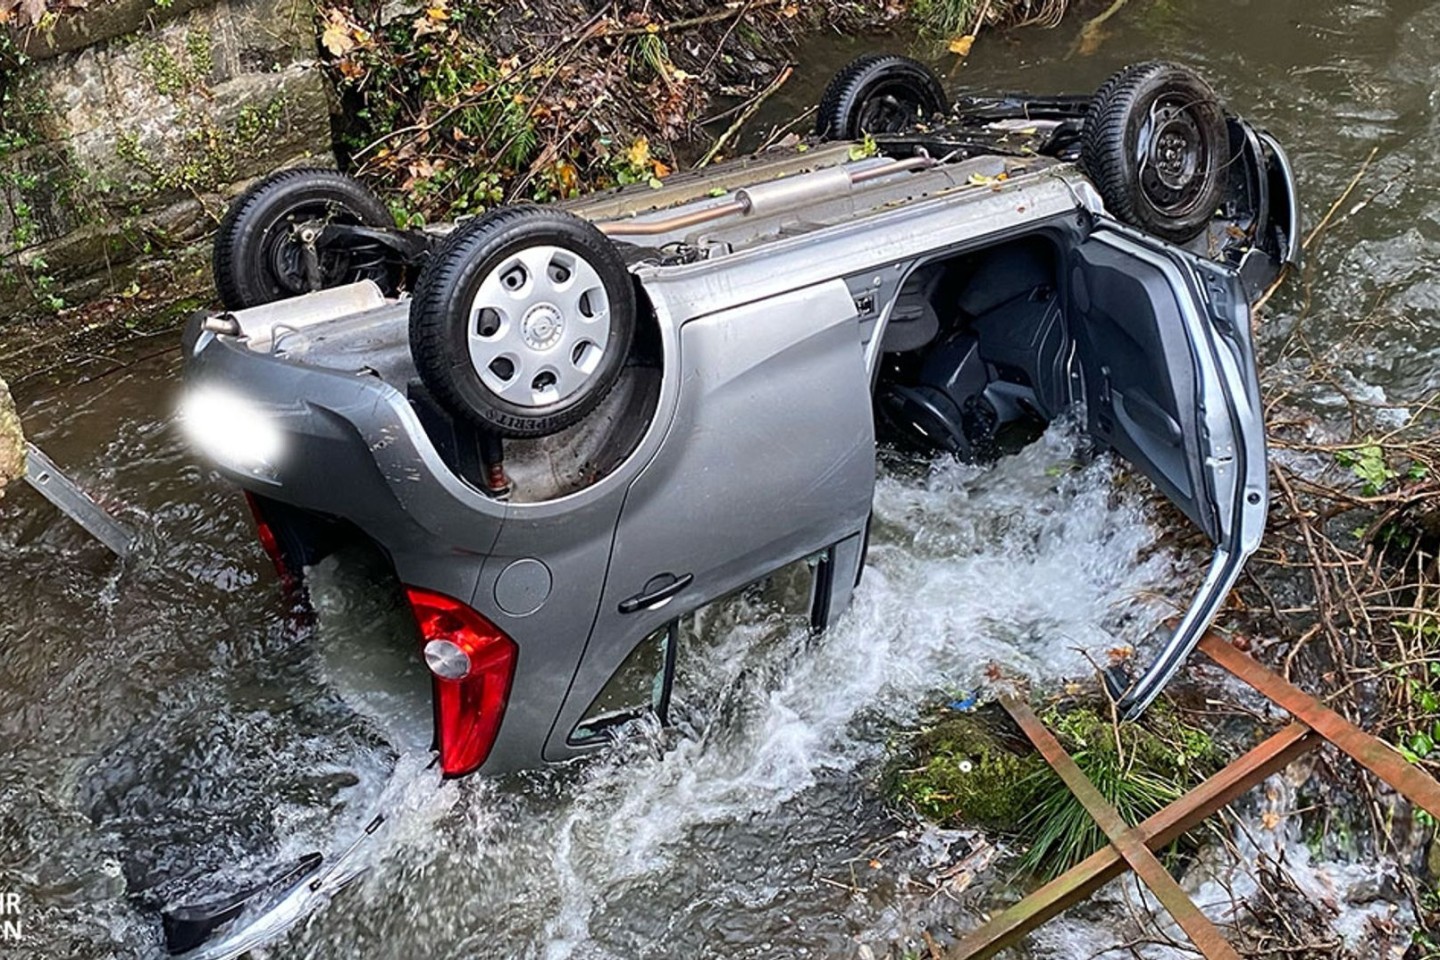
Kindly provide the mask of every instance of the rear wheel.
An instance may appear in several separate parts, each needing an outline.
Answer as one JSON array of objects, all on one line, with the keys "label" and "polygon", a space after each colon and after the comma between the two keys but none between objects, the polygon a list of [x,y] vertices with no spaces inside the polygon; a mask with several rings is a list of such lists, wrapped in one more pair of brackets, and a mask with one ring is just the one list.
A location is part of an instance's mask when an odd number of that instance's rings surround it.
[{"label": "rear wheel", "polygon": [[819,105],[815,133],[823,139],[858,139],[868,134],[900,133],[927,117],[943,115],[948,109],[948,101],[939,77],[926,65],[910,58],[897,55],[870,54],[858,58],[839,71],[827,85]]},{"label": "rear wheel", "polygon": [[541,207],[513,207],[486,214],[458,229],[431,258],[419,278],[410,310],[410,342],[415,363],[425,385],[450,411],[482,428],[512,437],[537,437],[554,433],[579,421],[599,404],[619,378],[633,339],[636,309],[634,290],[628,269],[611,242],[591,223],[573,215]]},{"label": "rear wheel", "polygon": [[[313,234],[328,222],[375,227],[394,227],[394,221],[384,203],[356,179],[330,169],[298,168],[282,170],[256,183],[234,200],[225,214],[214,241],[213,266],[216,285],[225,308],[239,310],[307,293],[316,288],[328,288],[365,279],[376,280],[388,294],[393,286],[392,267],[382,251],[313,246]],[[316,256],[313,264],[306,261],[310,251]]]},{"label": "rear wheel", "polygon": [[1159,61],[1128,66],[1107,80],[1094,95],[1085,123],[1080,160],[1111,213],[1126,222],[1171,242],[1184,243],[1203,232],[1223,200],[1226,168],[1230,159],[1229,136],[1221,102],[1207,83],[1187,67]]}]

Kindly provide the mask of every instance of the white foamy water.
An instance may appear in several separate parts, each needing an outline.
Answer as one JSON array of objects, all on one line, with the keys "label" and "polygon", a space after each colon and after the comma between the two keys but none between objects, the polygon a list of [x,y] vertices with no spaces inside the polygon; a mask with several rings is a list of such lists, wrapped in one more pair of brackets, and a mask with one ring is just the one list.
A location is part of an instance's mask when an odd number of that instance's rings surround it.
[{"label": "white foamy water", "polygon": [[[306,935],[307,953],[317,956],[463,956],[485,943],[488,954],[566,960],[688,953],[697,956],[831,956],[896,925],[896,905],[824,882],[867,843],[896,829],[879,806],[873,777],[888,735],[944,696],[985,686],[990,672],[1045,682],[1090,674],[1109,648],[1142,640],[1166,610],[1141,600],[1174,579],[1172,558],[1156,550],[1139,495],[1116,494],[1107,460],[1076,466],[1073,433],[1058,427],[1026,450],[986,467],[940,462],[919,478],[883,477],[876,494],[876,524],[868,564],[852,610],[828,635],[811,638],[799,619],[742,596],[701,613],[682,646],[674,730],[634,723],[623,741],[597,759],[499,784],[465,783],[461,802],[440,830],[419,836],[375,872],[352,902],[336,904]],[[436,942],[415,944],[416,929],[445,931]],[[404,951],[366,930],[407,937]]]},{"label": "white foamy water", "polygon": [[[1296,940],[1324,946],[1323,955],[1361,957],[1371,960],[1398,960],[1409,955],[1415,917],[1403,895],[1396,862],[1381,857],[1339,862],[1316,855],[1306,843],[1299,812],[1305,805],[1300,789],[1312,773],[1312,764],[1303,762],[1266,780],[1252,797],[1242,802],[1231,818],[1230,845],[1208,845],[1181,878],[1181,887],[1220,930],[1237,945],[1260,938],[1265,924],[1256,922],[1253,911],[1257,905],[1267,917],[1280,914],[1285,930],[1269,930],[1271,941],[1297,946]],[[1034,936],[1037,956],[1048,959],[1082,956],[1091,960],[1193,960],[1195,955],[1182,931],[1158,902],[1132,875],[1108,884],[1087,906],[1046,925]]]}]

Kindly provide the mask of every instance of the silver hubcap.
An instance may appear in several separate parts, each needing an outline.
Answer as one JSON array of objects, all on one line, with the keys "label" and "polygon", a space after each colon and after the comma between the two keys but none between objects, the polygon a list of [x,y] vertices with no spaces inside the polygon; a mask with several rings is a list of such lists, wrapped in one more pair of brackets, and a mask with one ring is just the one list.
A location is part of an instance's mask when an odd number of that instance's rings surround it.
[{"label": "silver hubcap", "polygon": [[577,394],[592,379],[608,347],[611,304],[596,268],[578,254],[557,246],[536,246],[522,250],[498,264],[483,279],[472,302],[469,318],[468,343],[472,365],[484,385],[500,398],[522,407],[541,407],[561,402]]}]

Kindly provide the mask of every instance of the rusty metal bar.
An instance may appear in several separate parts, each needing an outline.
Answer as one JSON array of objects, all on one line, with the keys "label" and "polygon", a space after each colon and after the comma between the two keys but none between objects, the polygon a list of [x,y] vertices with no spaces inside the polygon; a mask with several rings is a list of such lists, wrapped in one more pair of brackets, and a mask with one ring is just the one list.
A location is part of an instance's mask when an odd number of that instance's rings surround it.
[{"label": "rusty metal bar", "polygon": [[608,236],[653,236],[710,222],[747,212],[749,208],[747,203],[739,199],[691,213],[653,221],[623,221],[599,223],[598,228]]},{"label": "rusty metal bar", "polygon": [[1199,649],[1222,667],[1310,727],[1414,803],[1436,817],[1440,817],[1440,784],[1404,759],[1394,748],[1355,726],[1312,696],[1297,688],[1214,633],[1209,633],[1199,642]]},{"label": "rusty metal bar", "polygon": [[[1322,738],[1303,723],[1294,722],[1265,740],[1177,801],[1148,818],[1134,829],[1150,850],[1163,848],[1322,742]],[[987,960],[1003,949],[1015,945],[1036,928],[1092,895],[1109,881],[1125,872],[1126,862],[1113,847],[1107,846],[966,935],[960,942],[946,952],[950,960]]]},{"label": "rusty metal bar", "polygon": [[1116,851],[1163,905],[1207,960],[1240,960],[1239,955],[1154,856],[1140,831],[1129,826],[1114,807],[1103,796],[1029,707],[1017,698],[1006,696],[1000,699],[1003,705],[1103,831]]}]

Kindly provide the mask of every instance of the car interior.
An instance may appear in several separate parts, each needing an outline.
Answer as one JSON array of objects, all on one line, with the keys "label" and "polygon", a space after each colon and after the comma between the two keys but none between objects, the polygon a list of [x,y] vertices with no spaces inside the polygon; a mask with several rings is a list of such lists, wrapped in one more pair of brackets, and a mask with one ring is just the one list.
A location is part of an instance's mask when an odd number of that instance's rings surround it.
[{"label": "car interior", "polygon": [[900,289],[882,340],[883,357],[876,385],[877,437],[884,443],[920,452],[944,452],[978,462],[1025,445],[1071,405],[1084,401],[1088,434],[1146,473],[1207,532],[1191,478],[1199,475],[1198,443],[1193,431],[1181,427],[1195,413],[1195,387],[1179,292],[1160,266],[1071,230],[1048,229],[977,249],[946,255],[915,267]]},{"label": "car interior", "polygon": [[881,344],[884,355],[876,396],[881,438],[912,448],[947,452],[968,460],[982,460],[998,454],[1001,435],[1032,435],[1062,411],[1069,399],[1066,368],[1068,338],[1061,301],[1059,250],[1049,237],[1033,236],[923,264],[910,274],[899,293]]}]

